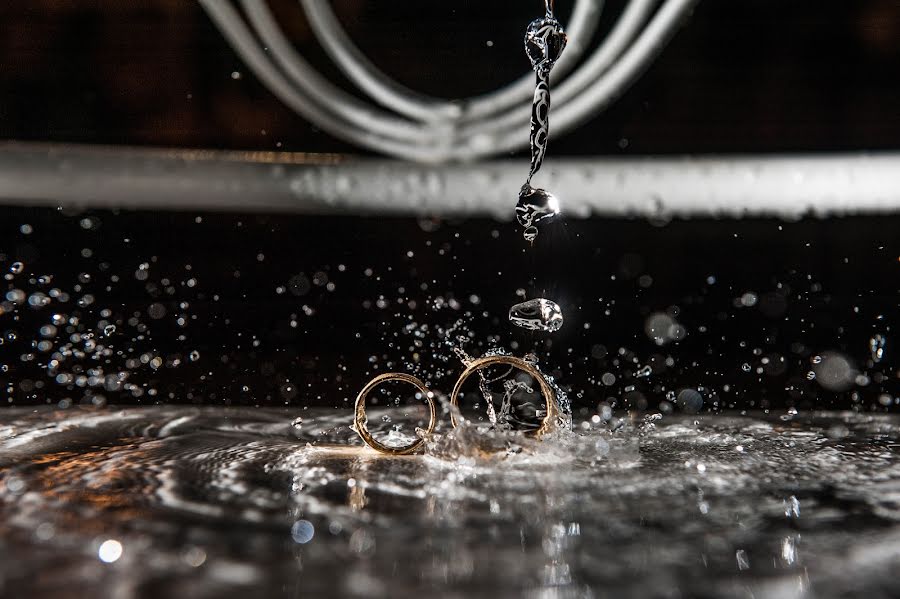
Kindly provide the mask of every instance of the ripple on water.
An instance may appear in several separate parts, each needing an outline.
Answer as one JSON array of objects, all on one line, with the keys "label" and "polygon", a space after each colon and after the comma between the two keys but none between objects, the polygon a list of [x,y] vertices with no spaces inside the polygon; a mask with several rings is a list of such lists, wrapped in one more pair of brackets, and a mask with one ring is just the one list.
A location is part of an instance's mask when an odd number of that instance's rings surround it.
[{"label": "ripple on water", "polygon": [[[473,426],[442,432],[430,440],[426,456],[388,457],[362,447],[349,425],[349,412],[305,410],[300,427],[292,426],[298,415],[290,410],[154,407],[125,409],[7,410],[0,414],[0,510],[8,559],[0,567],[0,589],[45,594],[77,583],[82,592],[108,596],[116,588],[200,596],[236,596],[249,591],[274,595],[289,587],[313,594],[360,594],[376,588],[397,597],[452,587],[462,592],[583,594],[590,587],[615,596],[651,596],[677,590],[684,596],[720,596],[748,588],[786,592],[802,582],[819,596],[891,596],[900,525],[900,418],[836,413],[799,414],[785,421],[775,416],[673,416],[625,424],[616,431],[589,427],[557,432],[542,441],[508,432],[486,433]],[[392,424],[375,419],[373,431]]]}]

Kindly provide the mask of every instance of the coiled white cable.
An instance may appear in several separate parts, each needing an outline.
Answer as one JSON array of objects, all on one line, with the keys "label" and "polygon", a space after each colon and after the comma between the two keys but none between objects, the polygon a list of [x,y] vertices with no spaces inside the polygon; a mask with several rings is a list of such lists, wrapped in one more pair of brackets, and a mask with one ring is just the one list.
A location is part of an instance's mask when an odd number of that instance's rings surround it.
[{"label": "coiled white cable", "polygon": [[[239,0],[252,30],[229,0],[199,0],[202,6],[251,70],[286,104],[312,123],[336,137],[377,152],[420,162],[466,161],[526,148],[532,80],[529,75],[499,90],[478,97],[449,101],[426,97],[400,85],[378,70],[349,39],[325,0],[300,0],[318,40],[349,80],[375,100],[374,106],[344,91],[323,77],[297,52],[282,31],[263,0]],[[601,0],[577,0],[568,29],[573,44],[555,69],[575,69],[554,86],[554,134],[573,129],[608,106],[647,68],[698,0],[665,0],[653,15],[659,0],[630,0],[609,34],[581,65],[575,68],[599,22]]]},{"label": "coiled white cable", "polygon": [[[530,71],[514,83],[483,96],[452,101],[424,97],[401,86],[379,70],[356,46],[341,26],[329,3],[318,0],[299,0],[305,11],[311,27],[322,47],[348,79],[380,105],[391,108],[408,117],[424,122],[447,120],[470,121],[498,114],[511,108],[529,103],[533,94],[534,78]],[[570,71],[584,53],[598,26],[602,8],[602,0],[577,0],[567,28],[568,35],[572,42],[554,68],[554,73],[558,77]]]}]

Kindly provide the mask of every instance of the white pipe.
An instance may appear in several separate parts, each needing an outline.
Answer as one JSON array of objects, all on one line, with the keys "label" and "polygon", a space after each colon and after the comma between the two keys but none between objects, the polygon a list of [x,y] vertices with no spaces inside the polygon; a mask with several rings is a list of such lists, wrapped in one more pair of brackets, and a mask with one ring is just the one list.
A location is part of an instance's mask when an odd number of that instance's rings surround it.
[{"label": "white pipe", "polygon": [[[523,173],[520,160],[466,165],[425,166],[386,160],[363,160],[336,155],[158,150],[10,143],[0,145],[0,203],[10,205],[79,206],[144,209],[284,212],[310,214],[386,214],[416,216],[489,216],[510,220]],[[595,215],[611,217],[774,216],[794,219],[810,213],[817,216],[900,212],[900,153],[854,154],[614,159],[608,158],[559,159],[547,168],[547,178],[568,219]]]}]

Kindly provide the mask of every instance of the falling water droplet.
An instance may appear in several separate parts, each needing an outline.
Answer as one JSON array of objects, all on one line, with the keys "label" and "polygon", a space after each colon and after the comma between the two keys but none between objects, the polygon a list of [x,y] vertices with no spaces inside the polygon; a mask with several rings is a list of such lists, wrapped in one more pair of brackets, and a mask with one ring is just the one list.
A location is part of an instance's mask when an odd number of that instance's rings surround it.
[{"label": "falling water droplet", "polygon": [[526,29],[525,42],[525,50],[534,70],[549,73],[561,55],[567,44],[567,37],[560,23],[554,17],[544,17],[533,20]]},{"label": "falling water droplet", "polygon": [[784,500],[784,513],[786,517],[793,518],[799,518],[800,514],[800,502],[795,496],[791,495],[790,497]]},{"label": "falling water droplet", "polygon": [[517,221],[525,228],[524,236],[527,241],[533,241],[537,234],[536,224],[540,221],[551,219],[560,213],[559,202],[555,196],[543,189],[534,188],[526,183],[522,188],[519,195],[519,200],[515,209]]},{"label": "falling water droplet", "polygon": [[526,329],[553,332],[559,330],[563,324],[563,314],[559,305],[552,301],[542,298],[537,298],[511,306],[509,313],[509,320],[515,325]]},{"label": "falling water droplet", "polygon": [[14,274],[19,274],[23,272],[24,268],[24,264],[21,262],[13,262],[10,268],[10,272]]},{"label": "falling water droplet", "polygon": [[547,149],[549,134],[550,90],[550,72],[566,46],[567,37],[561,25],[554,17],[551,4],[548,3],[545,17],[533,20],[527,28],[525,38],[525,51],[537,76],[532,106],[530,137],[531,163],[527,179],[520,192],[516,212],[517,219],[525,230],[523,235],[527,241],[533,242],[538,232],[536,224],[539,220],[552,217],[559,213],[558,200],[547,191],[533,188],[530,184],[533,177],[541,168]]}]

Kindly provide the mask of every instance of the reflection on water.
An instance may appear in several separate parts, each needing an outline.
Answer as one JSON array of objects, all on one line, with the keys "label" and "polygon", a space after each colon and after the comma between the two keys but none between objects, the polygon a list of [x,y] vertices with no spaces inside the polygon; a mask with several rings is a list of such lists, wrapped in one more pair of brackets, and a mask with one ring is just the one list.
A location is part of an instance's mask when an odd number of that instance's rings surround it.
[{"label": "reflection on water", "polygon": [[0,549],[0,590],[5,595],[202,597],[339,595],[404,597],[418,594],[633,597],[664,596],[890,596],[900,555],[900,417],[829,413],[804,416],[698,416],[587,424],[543,443],[503,432],[495,438],[469,428],[442,434],[430,443],[427,455],[389,458],[361,446],[346,411],[304,411],[302,426],[292,425],[297,414],[277,409],[157,408],[41,410],[11,409],[0,412]]}]

